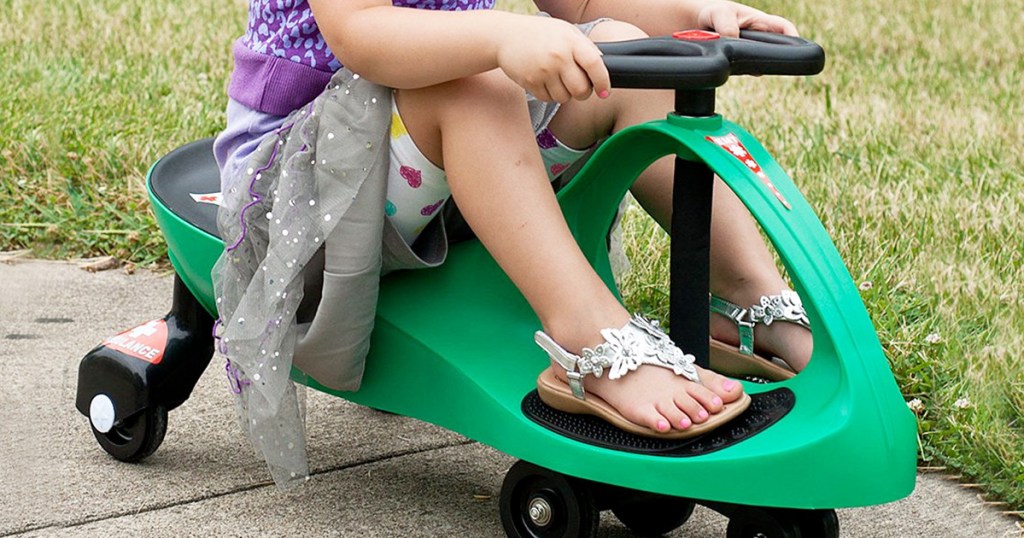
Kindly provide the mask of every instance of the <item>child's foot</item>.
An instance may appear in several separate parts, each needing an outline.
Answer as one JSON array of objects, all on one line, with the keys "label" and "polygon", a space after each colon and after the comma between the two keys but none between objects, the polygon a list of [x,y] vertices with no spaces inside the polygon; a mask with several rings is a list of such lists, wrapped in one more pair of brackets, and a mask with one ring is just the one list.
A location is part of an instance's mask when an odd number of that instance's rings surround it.
[{"label": "child's foot", "polygon": [[[810,361],[813,345],[811,333],[807,328],[799,324],[778,319],[769,324],[762,322],[755,323],[753,329],[753,353],[766,358],[777,357],[781,359],[795,372],[801,372]],[[741,340],[737,323],[725,315],[713,312],[710,319],[710,334],[713,339],[731,346],[740,346]],[[774,289],[757,289],[751,286],[746,289],[733,289],[723,296],[725,300],[748,311],[752,305],[762,305],[762,298],[780,295],[779,286]],[[793,292],[784,290],[779,299],[796,311],[802,313],[803,309],[799,302],[799,297]]]},{"label": "child's foot", "polygon": [[[669,369],[645,367],[638,369],[627,377],[613,380],[606,377],[587,379],[587,391],[600,397],[632,423],[643,425],[657,432],[667,432],[671,430],[686,430],[697,424],[702,424],[723,410],[725,405],[739,400],[743,393],[742,384],[711,371],[696,367],[701,383],[696,383],[675,375]],[[556,367],[555,372],[565,382],[563,369]]]},{"label": "child's foot", "polygon": [[[549,373],[542,374],[538,384],[542,399],[549,405],[568,412],[596,414],[625,430],[644,435],[666,434],[677,437],[703,433],[741,413],[749,402],[740,383],[692,364],[693,358],[684,354],[655,326],[636,318],[621,329],[601,331],[605,341],[582,350],[566,351],[543,333],[538,333],[538,342],[552,357],[552,372],[559,381],[559,387],[551,386]],[[569,376],[579,377],[584,388],[577,392]],[[595,375],[593,365],[603,362],[599,377]],[[570,366],[563,357],[570,357]]]}]

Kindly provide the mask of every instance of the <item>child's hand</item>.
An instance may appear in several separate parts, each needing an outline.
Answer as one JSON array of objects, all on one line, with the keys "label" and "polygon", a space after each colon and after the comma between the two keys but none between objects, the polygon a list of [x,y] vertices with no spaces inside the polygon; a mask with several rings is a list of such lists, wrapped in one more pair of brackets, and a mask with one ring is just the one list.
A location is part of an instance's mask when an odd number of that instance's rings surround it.
[{"label": "child's hand", "polygon": [[499,45],[497,56],[498,64],[507,76],[541,100],[564,103],[572,99],[584,100],[590,96],[592,91],[602,98],[607,97],[610,86],[610,79],[598,49],[588,38],[573,25],[559,19],[529,16],[516,21],[516,27],[508,30]]},{"label": "child's hand", "polygon": [[738,37],[740,29],[760,30],[794,36],[798,35],[795,25],[786,19],[779,16],[767,14],[754,8],[726,0],[717,0],[708,3],[701,7],[698,13],[697,20],[698,27],[711,29],[726,37]]}]

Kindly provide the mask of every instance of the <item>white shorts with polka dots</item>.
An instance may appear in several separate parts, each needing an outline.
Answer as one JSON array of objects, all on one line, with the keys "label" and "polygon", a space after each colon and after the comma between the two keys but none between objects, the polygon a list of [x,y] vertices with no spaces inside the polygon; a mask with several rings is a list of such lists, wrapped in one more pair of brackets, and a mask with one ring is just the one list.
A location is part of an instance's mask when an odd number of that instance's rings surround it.
[{"label": "white shorts with polka dots", "polygon": [[[388,217],[408,244],[412,244],[426,225],[439,213],[441,208],[451,195],[444,171],[435,165],[424,156],[407,132],[396,106],[393,104],[391,135],[391,154],[385,211]],[[556,139],[547,126],[559,104],[539,101],[529,96],[529,101],[537,142],[549,179],[553,180],[562,171],[586,153],[586,148],[579,150],[568,147]]]}]

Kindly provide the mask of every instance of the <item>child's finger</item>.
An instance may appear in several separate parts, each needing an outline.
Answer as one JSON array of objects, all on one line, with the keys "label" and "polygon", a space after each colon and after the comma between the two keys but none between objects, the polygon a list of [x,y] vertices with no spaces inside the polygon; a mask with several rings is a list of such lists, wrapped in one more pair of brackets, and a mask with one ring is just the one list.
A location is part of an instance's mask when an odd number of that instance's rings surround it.
[{"label": "child's finger", "polygon": [[765,15],[763,18],[753,20],[743,26],[748,29],[782,34],[795,37],[798,37],[798,33],[794,24],[782,17]]},{"label": "child's finger", "polygon": [[785,18],[772,15],[774,16],[769,16],[772,31],[789,36],[798,37],[799,35],[797,29],[794,24]]},{"label": "child's finger", "polygon": [[586,72],[574,65],[572,69],[567,70],[561,74],[561,81],[573,99],[584,100],[591,96],[592,88],[591,82],[586,73]]},{"label": "child's finger", "polygon": [[528,91],[537,99],[541,101],[554,101],[545,86],[541,86],[534,88],[527,88]]},{"label": "child's finger", "polygon": [[553,101],[561,103],[565,103],[572,99],[572,96],[570,92],[564,85],[560,79],[555,79],[545,83],[545,88],[548,95],[548,101]]},{"label": "child's finger", "polygon": [[713,12],[711,16],[712,30],[725,37],[739,37],[739,25],[737,21],[737,14],[730,10],[718,10]]},{"label": "child's finger", "polygon": [[587,41],[587,46],[577,48],[574,54],[575,61],[583,70],[588,78],[594,93],[603,98],[607,96],[611,88],[610,77],[602,59],[600,50],[591,42]]}]

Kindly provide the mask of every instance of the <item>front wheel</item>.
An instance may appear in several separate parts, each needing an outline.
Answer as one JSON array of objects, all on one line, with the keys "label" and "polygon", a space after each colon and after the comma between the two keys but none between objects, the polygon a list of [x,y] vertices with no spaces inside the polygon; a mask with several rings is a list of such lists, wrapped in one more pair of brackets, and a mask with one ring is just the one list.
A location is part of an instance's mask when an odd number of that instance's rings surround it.
[{"label": "front wheel", "polygon": [[640,502],[625,503],[612,508],[613,513],[626,527],[639,536],[660,536],[668,533],[682,526],[691,516],[695,507],[695,503],[689,499],[664,496],[660,496]]},{"label": "front wheel", "polygon": [[802,536],[807,537],[834,538],[839,538],[839,522],[835,510],[829,509],[821,509],[817,510],[792,510],[790,514],[797,522],[800,527]]},{"label": "front wheel", "polygon": [[597,530],[599,514],[591,491],[583,482],[523,461],[517,461],[507,473],[503,483],[499,503],[501,520],[507,536],[511,538],[592,538]]},{"label": "front wheel", "polygon": [[727,531],[727,538],[808,538],[801,531],[801,525],[791,514],[789,510],[754,507],[744,507],[730,515]]},{"label": "front wheel", "polygon": [[91,428],[95,438],[100,445],[108,454],[121,461],[131,463],[138,462],[153,454],[163,441],[166,432],[168,411],[162,406],[155,406],[143,410],[126,420],[121,424],[116,424],[105,432],[98,430],[95,425],[91,423]]}]

